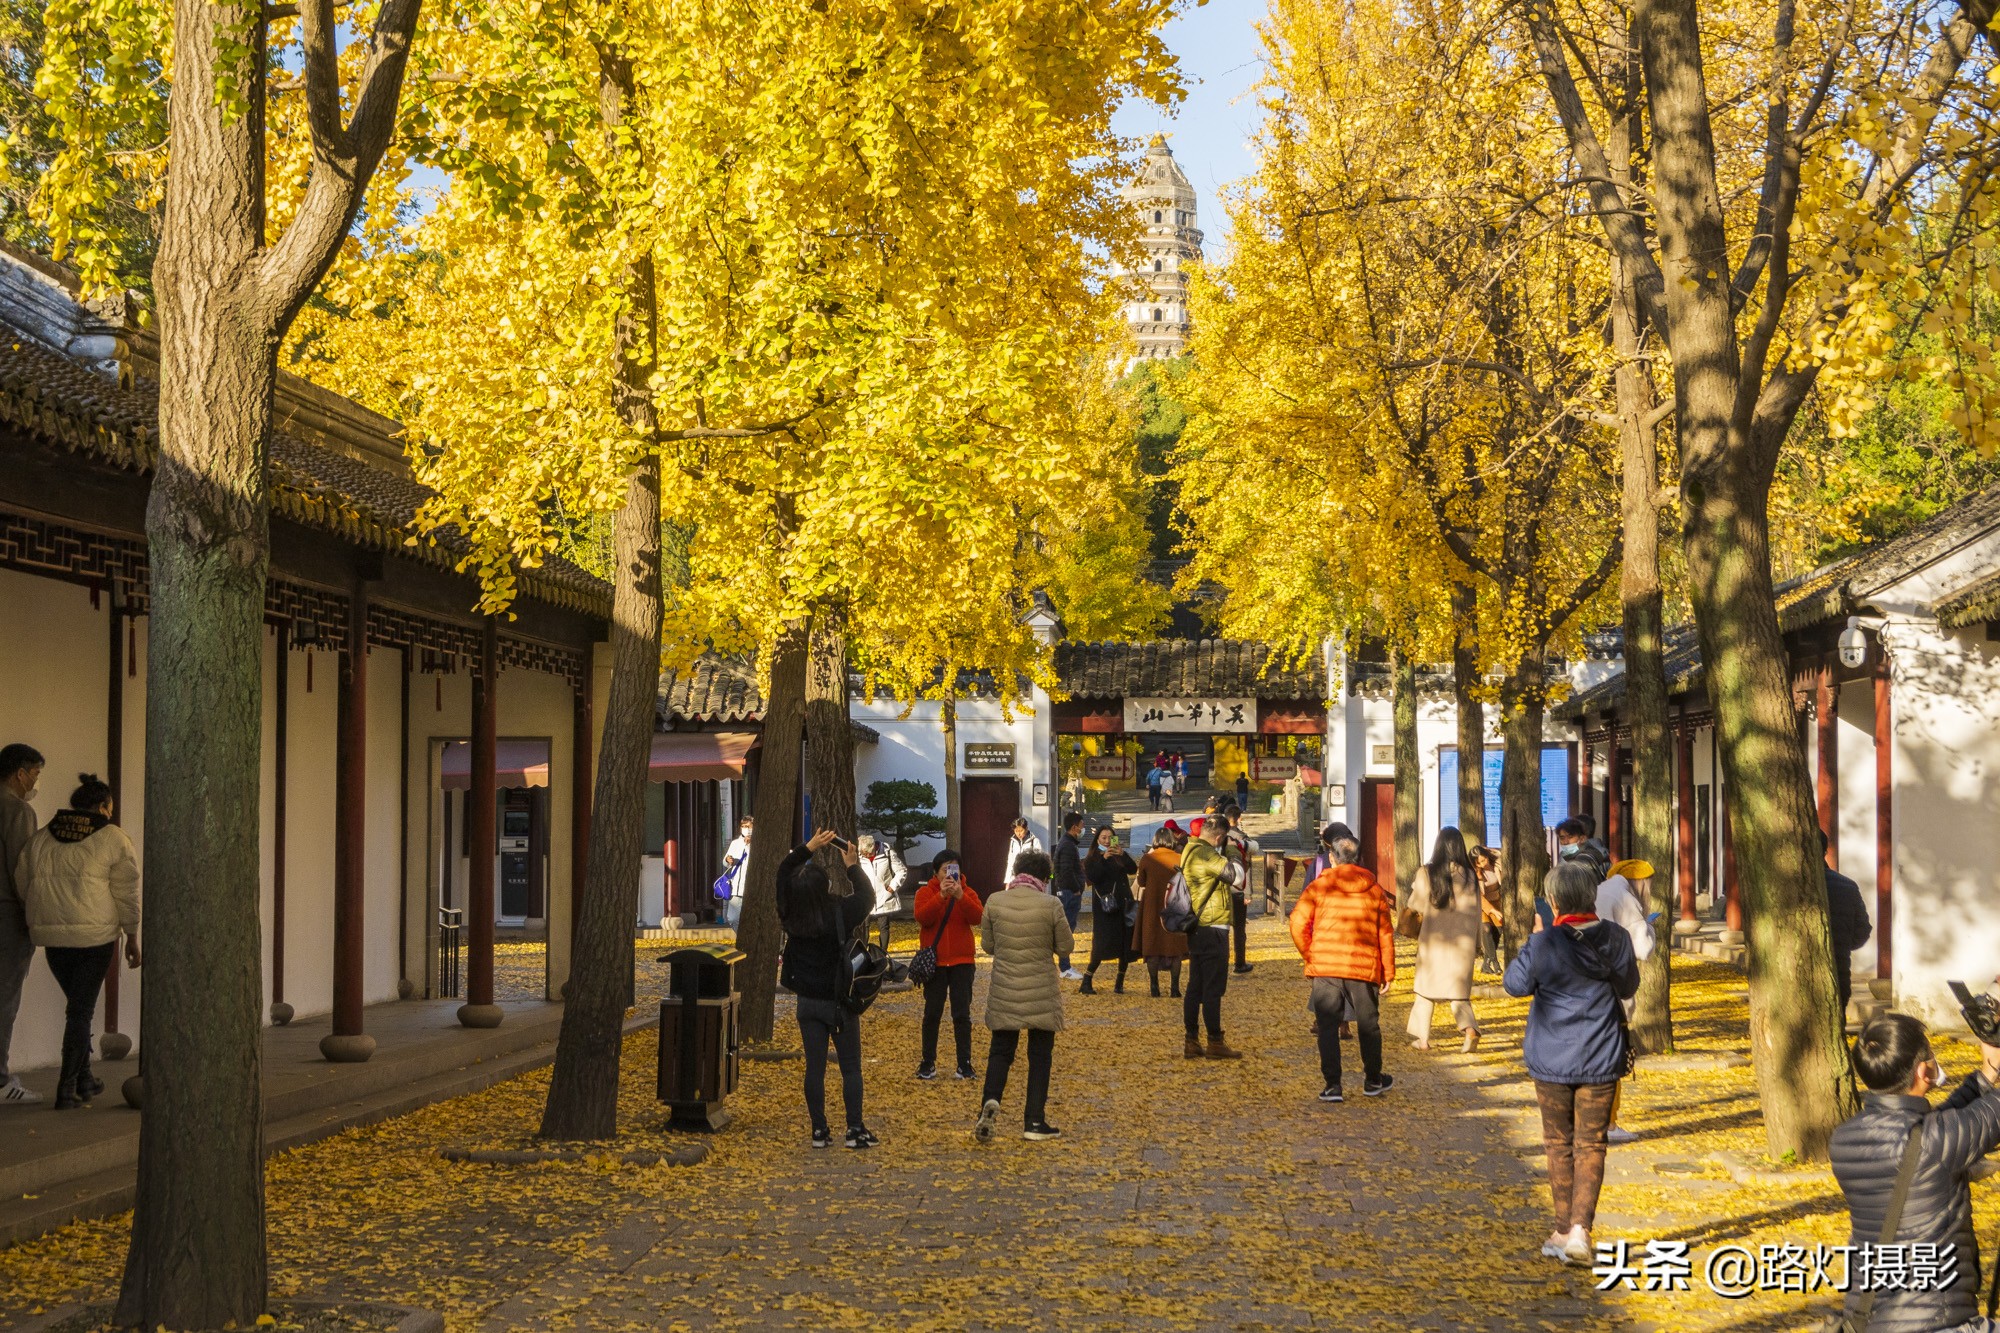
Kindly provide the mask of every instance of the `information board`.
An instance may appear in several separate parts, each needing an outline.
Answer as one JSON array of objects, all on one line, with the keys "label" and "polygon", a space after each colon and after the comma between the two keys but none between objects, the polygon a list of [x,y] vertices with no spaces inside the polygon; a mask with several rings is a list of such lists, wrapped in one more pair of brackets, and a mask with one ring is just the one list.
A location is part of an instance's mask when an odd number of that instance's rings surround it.
[{"label": "information board", "polygon": [[[1541,755],[1541,802],[1543,825],[1551,829],[1570,813],[1570,750],[1563,745],[1543,745]],[[1483,754],[1483,784],[1488,842],[1497,842],[1501,824],[1500,803],[1505,754],[1502,747],[1488,747]],[[1455,826],[1459,824],[1459,798],[1458,791],[1459,753],[1456,747],[1439,747],[1440,825]]]}]

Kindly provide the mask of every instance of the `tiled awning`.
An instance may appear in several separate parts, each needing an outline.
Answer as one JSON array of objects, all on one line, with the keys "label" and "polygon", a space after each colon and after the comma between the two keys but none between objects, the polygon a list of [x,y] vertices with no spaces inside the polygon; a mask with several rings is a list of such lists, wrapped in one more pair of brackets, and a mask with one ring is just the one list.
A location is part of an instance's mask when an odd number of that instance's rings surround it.
[{"label": "tiled awning", "polygon": [[760,738],[754,733],[720,732],[666,732],[653,735],[649,778],[653,782],[731,781],[743,778],[748,757]]}]

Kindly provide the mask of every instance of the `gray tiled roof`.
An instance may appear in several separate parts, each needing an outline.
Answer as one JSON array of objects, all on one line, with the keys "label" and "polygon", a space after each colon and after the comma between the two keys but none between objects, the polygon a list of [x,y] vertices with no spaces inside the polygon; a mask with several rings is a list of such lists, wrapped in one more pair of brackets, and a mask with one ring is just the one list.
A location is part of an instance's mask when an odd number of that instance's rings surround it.
[{"label": "gray tiled roof", "polygon": [[[0,422],[58,447],[134,473],[151,472],[158,455],[158,385],[136,373],[123,385],[62,354],[0,330]],[[333,533],[358,546],[453,569],[469,546],[455,531],[447,529],[416,535],[415,515],[432,493],[412,479],[281,432],[273,432],[269,454],[272,512],[305,525]],[[610,587],[564,559],[552,556],[537,569],[521,571],[520,586],[525,595],[592,615],[609,614]]]},{"label": "gray tiled roof", "polygon": [[678,721],[711,722],[739,722],[760,720],[765,710],[755,663],[743,658],[705,654],[686,670],[663,671],[658,692],[658,716],[663,725]]},{"label": "gray tiled roof", "polygon": [[[1898,536],[1780,585],[1774,592],[1781,631],[1791,634],[1833,621],[1863,606],[1869,595],[1895,583],[1987,531],[2000,527],[2000,484],[1958,502]],[[1702,662],[1694,624],[1685,623],[1667,628],[1664,635],[1664,665],[1669,694],[1685,693],[1700,682]],[[1979,620],[1982,606],[2000,612],[2000,570],[1938,602],[1933,609],[1948,626]],[[1624,699],[1626,684],[1622,669],[1588,691],[1571,698],[1552,711],[1554,717],[1576,719],[1585,713],[1617,708]]]},{"label": "gray tiled roof", "polygon": [[1164,640],[1141,643],[1058,642],[1053,653],[1061,688],[1074,698],[1154,697],[1251,697],[1323,702],[1329,693],[1323,663],[1315,657],[1299,667],[1288,664],[1263,642],[1205,639],[1201,640]]}]

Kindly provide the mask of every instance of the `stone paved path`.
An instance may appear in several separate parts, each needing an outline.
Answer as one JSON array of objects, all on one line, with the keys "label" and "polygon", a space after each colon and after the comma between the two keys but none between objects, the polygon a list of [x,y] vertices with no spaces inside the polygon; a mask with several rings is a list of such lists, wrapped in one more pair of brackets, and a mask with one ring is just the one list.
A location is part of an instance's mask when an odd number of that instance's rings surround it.
[{"label": "stone paved path", "polygon": [[[1019,1139],[1020,1070],[993,1145],[971,1140],[977,1084],[914,1080],[921,996],[890,994],[863,1020],[868,1121],[884,1142],[872,1152],[809,1149],[796,1061],[751,1064],[732,1108],[739,1117],[698,1168],[636,1168],[589,1162],[504,1167],[445,1161],[441,1146],[520,1142],[534,1130],[547,1080],[544,1072],[280,1156],[269,1169],[272,1294],[392,1301],[444,1311],[453,1333],[493,1330],[1069,1330],[1101,1324],[1141,1330],[1647,1329],[1591,1290],[1589,1277],[1536,1256],[1547,1223],[1524,1087],[1513,1066],[1410,1051],[1401,1036],[1408,985],[1399,986],[1384,1012],[1394,1089],[1379,1100],[1360,1097],[1358,1061],[1348,1072],[1346,1105],[1324,1106],[1296,961],[1276,919],[1253,923],[1254,976],[1232,979],[1225,1012],[1242,1063],[1183,1061],[1177,1003],[1148,997],[1142,970],[1128,994],[1068,995],[1049,1113],[1066,1135],[1045,1145]],[[33,1309],[111,1296],[124,1250],[126,1219],[84,1224],[0,1254],[0,1327]],[[622,1109],[626,1147],[661,1143],[663,1115],[652,1099],[652,1036],[628,1039]],[[1495,1050],[1519,1041],[1518,1017],[1488,1023]],[[985,1067],[985,1030],[975,1027],[975,1061]]]},{"label": "stone paved path", "polygon": [[[1510,1143],[1505,1110],[1451,1074],[1451,1057],[1420,1059],[1400,1039],[1401,1002],[1391,1006],[1393,1090],[1380,1100],[1360,1097],[1357,1060],[1344,1106],[1321,1106],[1299,979],[1272,921],[1257,927],[1261,972],[1233,980],[1227,1008],[1233,1037],[1251,1053],[1241,1064],[1184,1062],[1179,1051],[1178,1003],[1146,996],[1143,972],[1128,995],[1069,996],[1050,1114],[1066,1131],[1061,1142],[1034,1145],[1018,1138],[1020,1088],[1013,1088],[995,1144],[981,1148],[969,1137],[977,1084],[914,1081],[919,998],[891,995],[865,1020],[869,1121],[885,1142],[870,1153],[808,1150],[795,1063],[754,1066],[740,1124],[719,1139],[709,1165],[675,1179],[689,1188],[627,1212],[603,1237],[485,1315],[482,1329],[823,1328],[1065,1329],[1109,1319],[1128,1329],[1623,1327],[1597,1306],[1581,1276],[1528,1257],[1544,1233],[1539,1179]],[[975,1029],[976,1062],[984,1068],[984,1029]]]}]

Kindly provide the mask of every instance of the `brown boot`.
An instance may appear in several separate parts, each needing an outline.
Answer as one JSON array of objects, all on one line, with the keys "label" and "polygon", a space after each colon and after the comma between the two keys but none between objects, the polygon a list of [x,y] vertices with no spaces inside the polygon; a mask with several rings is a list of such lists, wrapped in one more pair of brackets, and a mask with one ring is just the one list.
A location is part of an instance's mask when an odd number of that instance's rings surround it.
[{"label": "brown boot", "polygon": [[1184,1039],[1184,1057],[1188,1059],[1200,1059],[1204,1057],[1205,1052],[1201,1042],[1196,1038],[1190,1037]]},{"label": "brown boot", "polygon": [[1206,1057],[1213,1060],[1231,1060],[1243,1058],[1243,1053],[1231,1047],[1220,1037],[1214,1037],[1209,1041],[1206,1051]]}]

